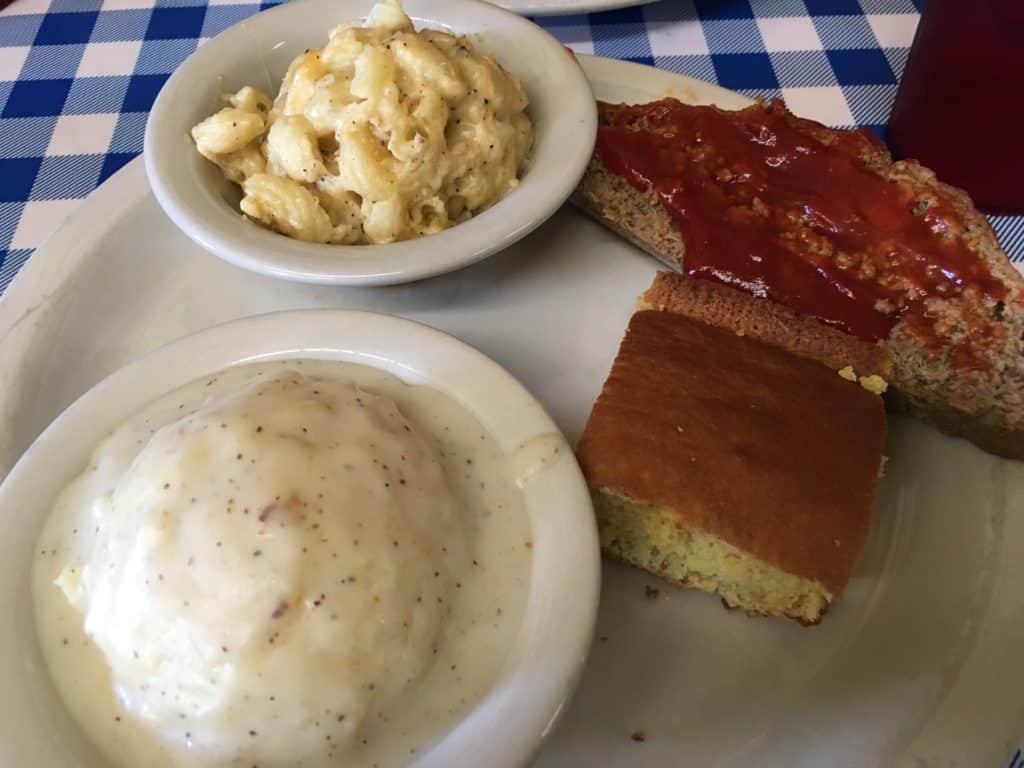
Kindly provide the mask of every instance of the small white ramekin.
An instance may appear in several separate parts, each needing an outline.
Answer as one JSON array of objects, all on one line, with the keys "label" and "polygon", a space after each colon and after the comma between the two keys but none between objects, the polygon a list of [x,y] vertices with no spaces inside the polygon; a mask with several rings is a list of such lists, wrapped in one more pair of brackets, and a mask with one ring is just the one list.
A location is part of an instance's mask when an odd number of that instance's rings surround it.
[{"label": "small white ramekin", "polygon": [[403,5],[418,27],[440,27],[470,37],[482,51],[494,54],[505,68],[522,79],[530,99],[529,112],[535,127],[535,144],[520,186],[488,210],[441,233],[392,244],[351,246],[305,243],[271,231],[243,217],[239,209],[240,189],[225,179],[219,169],[198,154],[189,136],[190,128],[221,107],[220,94],[251,84],[275,95],[288,63],[306,48],[323,46],[332,25],[368,15],[374,0],[296,0],[250,17],[205,43],[181,65],[163,87],[150,113],[145,136],[145,164],[151,188],[164,211],[191,239],[215,255],[242,268],[293,281],[339,285],[404,283],[455,270],[508,247],[545,221],[566,201],[588,165],[596,133],[596,108],[587,79],[572,54],[547,32],[524,18],[480,0],[409,0]]}]

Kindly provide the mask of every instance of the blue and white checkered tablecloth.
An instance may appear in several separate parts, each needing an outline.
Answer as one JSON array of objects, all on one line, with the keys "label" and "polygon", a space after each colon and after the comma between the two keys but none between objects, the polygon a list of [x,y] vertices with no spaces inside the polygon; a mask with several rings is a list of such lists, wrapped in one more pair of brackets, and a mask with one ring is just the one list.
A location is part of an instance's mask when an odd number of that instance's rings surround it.
[{"label": "blue and white checkered tablecloth", "polygon": [[[37,247],[89,192],[142,150],[146,114],[167,76],[198,46],[227,27],[277,2],[237,0],[13,0],[0,14],[0,293]],[[782,96],[795,112],[837,126],[866,125],[884,135],[884,126],[918,19],[917,0],[665,0],[651,5],[606,13],[541,19],[540,23],[574,50],[636,61],[711,81],[749,95]],[[1024,261],[1024,217],[999,217],[992,220],[1014,261]]]}]

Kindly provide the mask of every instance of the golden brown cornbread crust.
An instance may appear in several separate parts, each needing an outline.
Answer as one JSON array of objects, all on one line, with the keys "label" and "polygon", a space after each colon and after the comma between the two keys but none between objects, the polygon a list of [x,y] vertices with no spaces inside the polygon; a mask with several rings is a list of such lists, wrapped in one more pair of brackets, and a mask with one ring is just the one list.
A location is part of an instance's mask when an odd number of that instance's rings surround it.
[{"label": "golden brown cornbread crust", "polygon": [[858,339],[804,316],[779,303],[763,301],[749,294],[722,284],[685,278],[675,273],[659,272],[641,300],[640,307],[682,314],[712,326],[729,329],[737,333],[780,348],[799,356],[820,362],[836,371],[851,366],[858,376],[877,375],[886,380],[891,377],[892,365],[888,355],[880,345]]},{"label": "golden brown cornbread crust", "polygon": [[649,504],[674,510],[679,528],[697,528],[788,573],[823,583],[836,598],[842,594],[869,533],[885,426],[881,400],[820,364],[670,312],[640,311],[633,316],[609,377],[594,406],[578,448],[578,456],[589,484]]},{"label": "golden brown cornbread crust", "polygon": [[[1006,288],[1005,300],[969,294],[927,301],[929,314],[937,319],[935,328],[944,343],[938,347],[921,339],[906,320],[899,321],[882,345],[893,362],[886,399],[891,409],[915,415],[949,433],[969,439],[987,451],[1013,458],[1024,459],[1024,278],[1009,261],[986,218],[975,209],[967,193],[940,182],[931,171],[912,160],[893,162],[883,145],[865,142],[862,160],[869,169],[907,190],[913,206],[928,205],[943,199],[956,214],[943,220],[943,237],[961,239]],[[584,210],[678,272],[686,260],[678,227],[661,205],[654,191],[641,192],[605,168],[596,153],[572,200]],[[827,144],[837,132],[815,122],[791,117],[802,129]],[[966,342],[982,365],[980,370],[957,363],[955,345]],[[981,339],[976,329],[979,322],[993,330]],[[760,103],[750,108],[773,108]]]}]

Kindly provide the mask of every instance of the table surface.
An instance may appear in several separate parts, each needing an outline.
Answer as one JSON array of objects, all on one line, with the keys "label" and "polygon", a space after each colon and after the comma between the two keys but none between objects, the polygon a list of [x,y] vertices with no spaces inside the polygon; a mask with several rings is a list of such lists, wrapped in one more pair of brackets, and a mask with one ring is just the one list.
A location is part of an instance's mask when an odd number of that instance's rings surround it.
[{"label": "table surface", "polygon": [[[168,75],[199,45],[236,22],[278,3],[225,0],[14,0],[0,12],[0,294],[34,250],[95,187],[142,151],[144,126],[150,106]],[[646,6],[603,13],[538,19],[552,34],[576,51],[636,61],[710,81],[751,96],[781,96],[796,113],[836,126],[868,126],[884,137],[886,121],[918,19],[918,0],[666,0]],[[1024,217],[992,217],[992,221],[1013,261],[1024,261]]]}]

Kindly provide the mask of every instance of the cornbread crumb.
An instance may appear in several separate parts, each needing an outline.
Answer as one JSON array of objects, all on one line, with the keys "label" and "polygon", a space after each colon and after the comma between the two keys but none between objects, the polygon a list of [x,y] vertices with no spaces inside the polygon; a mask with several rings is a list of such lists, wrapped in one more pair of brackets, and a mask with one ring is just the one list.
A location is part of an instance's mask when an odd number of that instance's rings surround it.
[{"label": "cornbread crumb", "polygon": [[888,384],[885,379],[877,374],[873,374],[866,376],[858,376],[852,365],[848,365],[836,371],[840,376],[845,379],[852,382],[858,382],[864,389],[877,395],[881,395],[888,389]]},{"label": "cornbread crumb", "polygon": [[656,600],[660,595],[660,591],[656,588],[646,584],[645,589],[645,597],[649,600]]},{"label": "cornbread crumb", "polygon": [[861,386],[865,389],[877,395],[881,395],[887,390],[888,386],[887,382],[881,377],[877,375],[872,375],[868,376],[861,376],[858,380]]},{"label": "cornbread crumb", "polygon": [[634,742],[643,742],[646,740],[646,736],[644,732],[637,730],[632,733],[630,737]]}]

